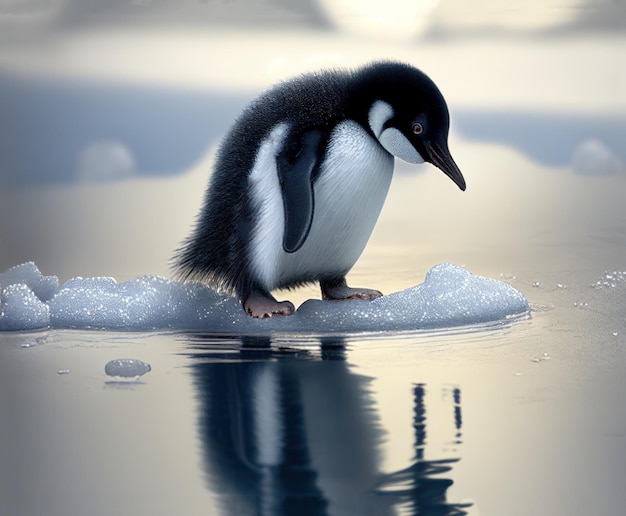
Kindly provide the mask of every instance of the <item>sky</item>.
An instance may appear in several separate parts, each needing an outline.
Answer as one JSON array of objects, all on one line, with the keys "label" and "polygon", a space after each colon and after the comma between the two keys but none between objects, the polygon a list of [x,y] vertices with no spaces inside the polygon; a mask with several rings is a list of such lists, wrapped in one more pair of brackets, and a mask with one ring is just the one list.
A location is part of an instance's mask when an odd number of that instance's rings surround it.
[{"label": "sky", "polygon": [[306,27],[321,30],[336,30],[390,37],[480,37],[490,32],[524,35],[529,33],[562,34],[574,31],[602,31],[623,29],[626,24],[626,2],[618,0],[525,0],[511,0],[496,2],[485,0],[466,2],[462,0],[388,0],[384,3],[370,0],[84,0],[0,0],[0,39],[6,43],[13,43],[70,30],[87,29],[100,26],[163,27],[200,27],[263,28]]},{"label": "sky", "polygon": [[[451,111],[451,148],[465,175],[472,178],[471,195],[489,196],[497,182],[476,183],[492,170],[511,171],[519,160],[520,178],[530,166],[540,165],[552,174],[569,166],[577,148],[598,149],[607,155],[606,163],[626,162],[623,143],[626,132],[626,69],[623,65],[625,2],[612,1],[508,1],[502,2],[447,0],[422,2],[389,0],[381,4],[363,1],[193,0],[0,0],[0,240],[3,267],[32,259],[52,273],[93,275],[123,268],[128,276],[146,270],[143,259],[132,269],[125,254],[103,254],[101,249],[115,241],[120,249],[136,249],[136,235],[162,225],[149,241],[159,248],[144,245],[146,256],[159,265],[147,270],[163,273],[170,255],[196,215],[217,144],[241,110],[265,88],[290,76],[321,68],[358,66],[374,59],[391,58],[412,63],[430,75],[443,92]],[[81,272],[69,263],[67,248],[77,253],[76,262],[94,266]],[[399,163],[397,169],[401,174],[409,171]],[[184,199],[178,207],[172,199]],[[500,150],[514,153],[500,156]]]}]

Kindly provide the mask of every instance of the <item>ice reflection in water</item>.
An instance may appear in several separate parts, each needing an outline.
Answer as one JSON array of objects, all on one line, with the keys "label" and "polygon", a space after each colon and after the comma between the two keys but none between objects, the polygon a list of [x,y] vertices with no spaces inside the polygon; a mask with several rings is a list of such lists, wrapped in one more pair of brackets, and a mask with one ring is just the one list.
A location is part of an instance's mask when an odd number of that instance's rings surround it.
[{"label": "ice reflection in water", "polygon": [[[213,337],[195,336],[193,340],[195,362],[192,366],[199,407],[198,427],[203,449],[203,462],[209,488],[218,498],[225,514],[308,514],[315,515],[394,514],[398,511],[411,514],[462,515],[470,504],[450,503],[446,491],[453,483],[453,467],[459,457],[428,461],[425,454],[428,419],[424,403],[427,387],[422,384],[415,385],[413,393],[414,456],[407,457],[410,467],[390,473],[381,470],[383,434],[371,394],[370,379],[352,372],[346,358],[344,339],[333,337],[321,338],[321,348],[301,349],[279,347],[267,337],[246,337],[241,339],[241,347],[227,349]],[[443,401],[450,404],[450,425],[454,444],[460,444],[462,427],[461,390],[453,387]]]}]

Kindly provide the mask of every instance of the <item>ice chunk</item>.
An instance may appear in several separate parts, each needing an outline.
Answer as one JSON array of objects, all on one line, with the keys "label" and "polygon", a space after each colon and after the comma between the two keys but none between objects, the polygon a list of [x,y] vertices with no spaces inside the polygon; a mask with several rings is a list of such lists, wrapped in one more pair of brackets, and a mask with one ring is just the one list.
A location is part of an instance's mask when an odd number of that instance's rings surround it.
[{"label": "ice chunk", "polygon": [[579,144],[575,149],[573,153],[571,162],[574,172],[580,175],[616,175],[624,170],[624,164],[621,160],[612,150],[599,140],[595,139],[588,139]]},{"label": "ice chunk", "polygon": [[237,334],[263,334],[281,332],[307,332],[311,333],[421,330],[500,321],[529,311],[528,301],[520,292],[502,281],[476,276],[463,268],[448,264],[442,264],[430,269],[423,284],[370,301],[332,301],[308,300],[292,316],[258,320],[246,316],[238,301],[201,284],[184,284],[155,276],[144,276],[119,284],[112,278],[72,278],[45,304],[24,284],[9,286],[2,291],[2,311],[0,317],[0,329],[10,330],[31,329],[48,325],[53,328],[95,328],[137,331],[168,329],[200,330],[205,332]]},{"label": "ice chunk", "polygon": [[0,274],[0,288],[18,284],[22,284],[27,285],[40,301],[48,301],[58,291],[59,285],[57,276],[43,276],[37,267],[34,262],[28,262],[13,267]]},{"label": "ice chunk", "polygon": [[120,293],[127,297],[130,301],[127,308],[128,319],[127,324],[142,328],[173,328],[198,327],[205,320],[209,325],[211,320],[226,315],[221,307],[223,303],[239,305],[229,296],[220,295],[207,286],[198,284],[186,285],[156,276],[145,276],[129,281],[121,286]]},{"label": "ice chunk", "polygon": [[474,275],[462,267],[449,264],[441,264],[432,268],[426,275],[424,283],[371,301],[339,302],[306,301],[295,314],[304,320],[306,325],[312,330],[316,327],[334,331],[398,331],[443,328],[498,321],[529,312],[529,304],[525,297],[513,287],[503,282]]},{"label": "ice chunk", "polygon": [[0,330],[29,330],[47,327],[50,322],[50,311],[48,305],[42,302],[28,286],[19,282],[18,284],[12,284],[2,289],[0,296]]},{"label": "ice chunk", "polygon": [[221,295],[206,286],[197,284],[187,285],[156,276],[143,276],[121,284],[117,283],[113,278],[75,278],[67,282],[49,303],[52,326],[60,328],[102,328],[126,330],[148,330],[172,328],[228,327],[229,314],[245,315],[236,301],[228,296]]},{"label": "ice chunk", "polygon": [[43,276],[37,267],[32,261],[11,268],[0,274],[0,330],[28,330],[46,327],[50,324],[50,314],[49,307],[45,302],[53,296],[58,289],[58,278],[54,276]]},{"label": "ice chunk", "polygon": [[135,378],[143,375],[151,371],[151,365],[138,359],[115,359],[108,362],[105,366],[105,371],[106,375],[114,377]]},{"label": "ice chunk", "polygon": [[69,280],[49,302],[50,309],[51,325],[55,327],[66,328],[120,328],[124,326],[125,316],[125,304],[118,294],[118,286],[114,278],[89,278],[85,279],[78,277]]}]

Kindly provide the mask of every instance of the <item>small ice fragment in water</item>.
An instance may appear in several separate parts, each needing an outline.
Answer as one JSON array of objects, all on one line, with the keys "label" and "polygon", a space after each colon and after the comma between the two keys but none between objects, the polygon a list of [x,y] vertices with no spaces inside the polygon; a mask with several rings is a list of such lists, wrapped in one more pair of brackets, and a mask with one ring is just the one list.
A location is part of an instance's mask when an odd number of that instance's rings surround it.
[{"label": "small ice fragment in water", "polygon": [[544,352],[540,357],[535,357],[531,359],[532,362],[537,363],[551,359],[551,357],[549,353]]},{"label": "small ice fragment in water", "polygon": [[47,339],[47,336],[43,337],[37,337],[34,342],[30,342],[21,344],[20,348],[29,348],[39,346],[45,344]]},{"label": "small ice fragment in water", "polygon": [[58,370],[57,373],[59,375],[67,375],[71,372],[70,371],[69,369],[60,369],[62,370]]},{"label": "small ice fragment in water", "polygon": [[583,309],[588,307],[588,303],[584,302],[574,302],[574,307],[575,307]]},{"label": "small ice fragment in water", "polygon": [[612,332],[612,334],[615,338],[616,337],[620,334],[617,332]]},{"label": "small ice fragment in water", "polygon": [[558,290],[559,289],[567,289],[567,285],[559,283],[557,285]]},{"label": "small ice fragment in water", "polygon": [[610,272],[605,272],[604,276],[591,286],[597,288],[615,288],[618,283],[622,283],[626,282],[626,271],[621,271],[618,270]]},{"label": "small ice fragment in water", "polygon": [[137,359],[115,359],[108,362],[105,366],[105,371],[106,375],[114,377],[119,377],[132,378],[141,376],[151,371],[151,366],[149,364]]},{"label": "small ice fragment in water", "polygon": [[540,286],[540,282],[537,281],[533,283],[532,286],[536,288],[539,288]]}]

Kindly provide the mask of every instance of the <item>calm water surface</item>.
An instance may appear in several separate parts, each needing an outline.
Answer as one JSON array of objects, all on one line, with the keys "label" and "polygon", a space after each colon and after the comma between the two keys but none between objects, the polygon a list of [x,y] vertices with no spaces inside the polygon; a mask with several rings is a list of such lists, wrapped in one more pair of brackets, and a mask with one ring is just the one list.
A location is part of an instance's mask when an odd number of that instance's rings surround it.
[{"label": "calm water surface", "polygon": [[[626,409],[622,401],[626,380],[625,283],[612,288],[590,288],[593,279],[572,274],[556,278],[568,284],[533,287],[535,276],[508,278],[533,301],[532,318],[507,324],[427,334],[245,337],[179,333],[135,334],[105,332],[60,331],[3,334],[0,359],[3,374],[1,501],[8,514],[352,514],[577,514],[618,514],[626,502],[623,485],[626,463]],[[115,381],[104,374],[104,364],[114,358],[137,358],[151,364],[152,371],[136,381]]]}]

